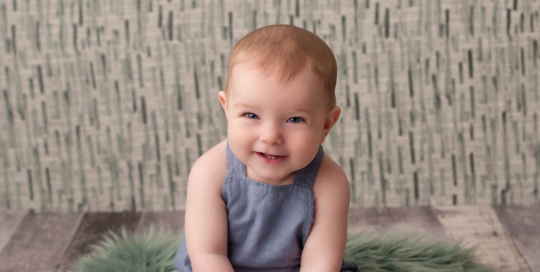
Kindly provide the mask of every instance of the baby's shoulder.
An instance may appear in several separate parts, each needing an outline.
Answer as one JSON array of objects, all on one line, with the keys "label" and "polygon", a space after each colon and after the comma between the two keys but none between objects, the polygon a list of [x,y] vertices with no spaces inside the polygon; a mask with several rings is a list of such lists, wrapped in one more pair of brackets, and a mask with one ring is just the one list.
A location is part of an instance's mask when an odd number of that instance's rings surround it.
[{"label": "baby's shoulder", "polygon": [[313,188],[314,198],[316,199],[322,194],[328,194],[333,195],[338,198],[348,196],[350,193],[349,183],[347,177],[345,173],[337,163],[332,160],[329,156],[325,154],[321,163],[318,171],[314,181]]},{"label": "baby's shoulder", "polygon": [[196,180],[198,182],[210,183],[206,185],[221,186],[222,182],[227,174],[227,163],[226,154],[227,140],[224,140],[206,152],[201,156],[197,160],[194,164],[190,171],[189,180]]}]

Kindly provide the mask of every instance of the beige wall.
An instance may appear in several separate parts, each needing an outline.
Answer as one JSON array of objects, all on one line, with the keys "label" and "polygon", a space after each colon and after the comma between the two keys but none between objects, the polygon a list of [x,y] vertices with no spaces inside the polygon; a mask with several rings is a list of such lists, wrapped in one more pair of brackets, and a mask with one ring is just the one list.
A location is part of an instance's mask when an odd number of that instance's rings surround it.
[{"label": "beige wall", "polygon": [[226,122],[216,95],[225,82],[228,56],[236,41],[258,26],[280,23],[305,26],[328,42],[337,57],[339,68],[337,89],[338,103],[343,109],[342,117],[324,145],[326,152],[343,167],[351,182],[353,204],[365,206],[453,205],[504,203],[523,204],[538,203],[538,167],[540,160],[538,125],[539,90],[538,81],[540,17],[538,1],[467,0],[453,1],[404,0],[382,1],[342,1],[306,0],[234,1],[220,0],[186,1],[142,0],[136,1],[80,0],[0,0],[0,210],[70,211],[171,210],[184,206],[186,179],[191,166],[198,156],[226,137]]}]

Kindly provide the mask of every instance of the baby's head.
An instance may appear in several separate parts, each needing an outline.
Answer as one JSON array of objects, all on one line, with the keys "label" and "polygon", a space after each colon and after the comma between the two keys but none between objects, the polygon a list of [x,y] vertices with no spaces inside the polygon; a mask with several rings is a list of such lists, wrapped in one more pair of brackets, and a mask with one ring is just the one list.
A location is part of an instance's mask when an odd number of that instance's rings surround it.
[{"label": "baby's head", "polygon": [[324,91],[324,95],[327,106],[326,110],[329,110],[336,105],[335,88],[337,77],[337,67],[336,60],[332,51],[324,41],[313,33],[299,27],[288,25],[272,25],[260,28],[246,35],[236,44],[231,53],[225,91],[229,96],[231,83],[234,79],[233,74],[233,69],[240,64],[245,64],[260,71],[265,76],[276,75],[279,82],[289,82],[305,69],[311,70],[319,79]]},{"label": "baby's head", "polygon": [[335,91],[337,67],[334,55],[324,41],[312,33],[297,27],[285,25],[274,25],[255,30],[240,40],[231,53],[226,90],[219,93],[219,98],[227,116],[228,126],[228,143],[235,156],[246,165],[247,176],[258,181],[273,184],[285,184],[291,181],[291,174],[309,164],[317,153],[319,147],[339,117],[341,109],[336,106]]}]

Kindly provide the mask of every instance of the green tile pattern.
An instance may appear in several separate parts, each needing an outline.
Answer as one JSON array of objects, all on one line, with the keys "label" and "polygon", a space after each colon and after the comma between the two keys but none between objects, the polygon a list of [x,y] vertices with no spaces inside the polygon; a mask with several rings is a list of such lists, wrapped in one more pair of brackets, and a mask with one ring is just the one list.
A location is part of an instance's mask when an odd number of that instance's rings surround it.
[{"label": "green tile pattern", "polygon": [[70,211],[177,210],[185,204],[187,176],[192,165],[201,154],[226,137],[226,120],[216,95],[225,85],[230,51],[239,39],[256,28],[274,23],[291,24],[313,31],[327,42],[335,54],[339,69],[336,93],[343,114],[324,145],[327,152],[344,170],[350,179],[353,205],[366,206],[468,205],[473,204],[538,204],[538,184],[540,164],[540,136],[538,132],[539,70],[538,33],[540,29],[540,3],[535,0],[378,0],[327,1],[323,0],[212,0],[190,1],[141,0],[133,1],[94,0],[0,0],[0,210]]}]

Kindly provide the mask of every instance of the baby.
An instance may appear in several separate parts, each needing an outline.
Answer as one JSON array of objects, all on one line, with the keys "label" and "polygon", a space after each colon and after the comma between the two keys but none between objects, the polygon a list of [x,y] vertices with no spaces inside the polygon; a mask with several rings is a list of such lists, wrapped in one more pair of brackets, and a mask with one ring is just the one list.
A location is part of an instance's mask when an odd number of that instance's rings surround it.
[{"label": "baby", "polygon": [[219,99],[228,120],[228,138],[202,155],[193,166],[188,179],[185,221],[185,236],[174,259],[174,266],[180,271],[284,271],[330,271],[359,271],[354,263],[344,263],[343,258],[347,235],[347,218],[350,196],[349,183],[343,170],[325,154],[321,145],[340,115],[341,109],[336,104],[335,92],[337,65],[333,53],[324,41],[309,31],[290,25],[273,25],[260,28],[243,37],[232,50],[225,91],[219,91]]}]

